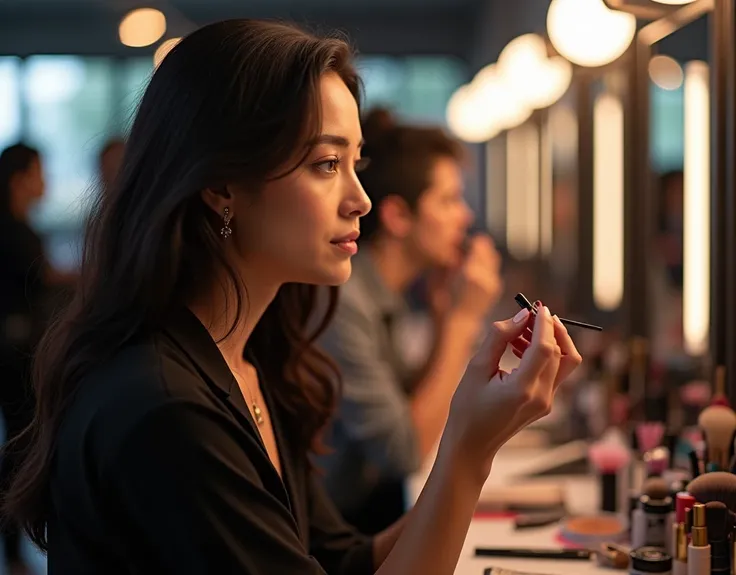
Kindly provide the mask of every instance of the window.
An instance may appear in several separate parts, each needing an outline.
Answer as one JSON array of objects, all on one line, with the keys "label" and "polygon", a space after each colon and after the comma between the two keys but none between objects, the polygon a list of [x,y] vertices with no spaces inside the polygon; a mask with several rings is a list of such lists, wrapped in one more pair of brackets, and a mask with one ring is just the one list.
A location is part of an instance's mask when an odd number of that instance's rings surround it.
[{"label": "window", "polygon": [[109,60],[60,56],[35,56],[27,59],[22,76],[22,94],[26,108],[27,120],[24,129],[26,139],[41,150],[47,182],[46,196],[36,215],[35,222],[41,231],[78,226],[85,194],[89,191],[96,171],[97,155],[107,136],[113,110],[113,73]]},{"label": "window", "polygon": [[0,150],[18,141],[21,134],[21,119],[22,115],[19,86],[20,80],[20,60],[13,57],[0,57]]},{"label": "window", "polygon": [[651,85],[650,98],[650,119],[651,133],[650,152],[653,169],[659,172],[682,169],[684,157],[684,90],[682,86],[675,90],[663,90],[655,85]]},{"label": "window", "polygon": [[446,57],[413,57],[401,58],[379,57],[360,58],[357,64],[365,84],[365,109],[377,106],[387,107],[408,121],[445,124],[445,108],[452,94],[466,79],[465,65],[455,59]]}]

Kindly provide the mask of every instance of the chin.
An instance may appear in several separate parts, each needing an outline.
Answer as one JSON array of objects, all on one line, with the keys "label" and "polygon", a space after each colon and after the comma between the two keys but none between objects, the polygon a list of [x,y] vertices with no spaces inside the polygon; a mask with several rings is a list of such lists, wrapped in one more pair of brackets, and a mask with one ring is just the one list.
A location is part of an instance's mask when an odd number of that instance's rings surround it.
[{"label": "chin", "polygon": [[340,286],[347,282],[351,275],[352,267],[350,260],[330,265],[318,270],[313,270],[308,281],[304,281],[300,282],[318,285],[333,286]]}]

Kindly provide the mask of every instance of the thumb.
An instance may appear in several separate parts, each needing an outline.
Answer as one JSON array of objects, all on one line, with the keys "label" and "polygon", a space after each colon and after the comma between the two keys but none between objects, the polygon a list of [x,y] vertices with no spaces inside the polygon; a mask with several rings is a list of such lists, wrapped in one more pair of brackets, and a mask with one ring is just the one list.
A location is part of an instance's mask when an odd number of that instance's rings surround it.
[{"label": "thumb", "polygon": [[510,343],[522,335],[527,327],[530,313],[527,309],[523,309],[512,318],[502,321],[494,322],[479,350],[469,364],[469,370],[474,371],[476,375],[481,375],[488,380],[495,375],[498,370],[500,361]]}]

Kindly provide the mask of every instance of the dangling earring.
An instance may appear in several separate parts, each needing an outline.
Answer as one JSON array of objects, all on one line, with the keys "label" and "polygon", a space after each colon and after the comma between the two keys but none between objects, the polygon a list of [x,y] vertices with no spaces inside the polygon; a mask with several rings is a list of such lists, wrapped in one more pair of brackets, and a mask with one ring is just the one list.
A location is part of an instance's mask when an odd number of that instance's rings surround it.
[{"label": "dangling earring", "polygon": [[226,239],[230,237],[232,233],[232,230],[229,225],[231,218],[229,207],[225,207],[223,215],[223,226],[220,231],[221,236]]}]

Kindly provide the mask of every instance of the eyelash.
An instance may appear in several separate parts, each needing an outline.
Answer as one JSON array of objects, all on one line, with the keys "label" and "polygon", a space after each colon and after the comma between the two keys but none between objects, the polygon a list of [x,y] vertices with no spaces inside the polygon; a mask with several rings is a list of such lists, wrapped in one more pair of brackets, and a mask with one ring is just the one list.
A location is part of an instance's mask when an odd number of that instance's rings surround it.
[{"label": "eyelash", "polygon": [[[337,173],[337,169],[342,161],[340,157],[336,157],[328,160],[321,161],[314,164],[314,168],[323,173],[330,175]],[[358,160],[355,165],[355,172],[357,173],[363,170],[368,166],[370,159],[365,157]],[[332,165],[332,169],[323,169],[323,166],[329,166]]]}]

